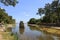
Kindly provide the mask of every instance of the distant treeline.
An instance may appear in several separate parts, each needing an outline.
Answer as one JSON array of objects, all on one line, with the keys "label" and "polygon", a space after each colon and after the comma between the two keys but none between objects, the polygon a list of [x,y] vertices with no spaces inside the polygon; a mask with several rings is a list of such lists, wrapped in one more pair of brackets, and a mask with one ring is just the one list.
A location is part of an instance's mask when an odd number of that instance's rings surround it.
[{"label": "distant treeline", "polygon": [[0,8],[0,23],[3,22],[4,23],[11,24],[15,23],[15,19],[12,18],[12,16],[9,16],[8,13],[6,13],[5,9]]},{"label": "distant treeline", "polygon": [[50,3],[47,3],[44,8],[38,8],[38,10],[37,14],[40,16],[45,15],[43,17],[39,19],[31,18],[28,23],[35,24],[45,24],[43,23],[47,24],[50,23],[51,24],[55,24],[59,25],[60,23],[60,1],[59,3],[60,0],[58,0],[54,1],[56,0],[52,1],[51,5]]},{"label": "distant treeline", "polygon": [[41,19],[39,19],[31,18],[28,22],[28,24],[40,24],[41,23]]}]

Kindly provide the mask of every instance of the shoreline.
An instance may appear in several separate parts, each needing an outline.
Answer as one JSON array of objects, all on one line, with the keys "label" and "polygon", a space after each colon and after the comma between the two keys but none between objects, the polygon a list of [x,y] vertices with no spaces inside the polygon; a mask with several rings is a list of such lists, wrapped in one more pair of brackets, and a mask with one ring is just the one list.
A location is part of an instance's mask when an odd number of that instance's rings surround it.
[{"label": "shoreline", "polygon": [[27,24],[34,27],[36,27],[40,30],[45,32],[53,34],[60,35],[60,27],[47,27],[45,26],[44,28],[43,24],[41,28],[39,25],[31,24]]},{"label": "shoreline", "polygon": [[7,30],[9,28],[10,29],[16,26],[16,24],[4,24],[0,25],[0,31],[4,31],[3,32]]},{"label": "shoreline", "polygon": [[1,27],[0,28],[0,33],[1,37],[0,35],[1,38],[0,39],[3,40],[17,40],[18,39],[16,35],[17,34],[12,33],[11,29],[12,30],[11,28],[16,26],[13,26],[16,24],[5,24]]}]

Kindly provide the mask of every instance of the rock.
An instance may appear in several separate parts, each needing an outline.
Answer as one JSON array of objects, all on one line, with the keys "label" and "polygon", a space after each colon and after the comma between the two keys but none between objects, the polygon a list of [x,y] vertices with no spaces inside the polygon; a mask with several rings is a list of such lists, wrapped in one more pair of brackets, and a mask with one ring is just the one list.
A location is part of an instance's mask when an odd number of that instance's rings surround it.
[{"label": "rock", "polygon": [[24,28],[24,25],[23,21],[20,21],[19,26],[20,28]]}]

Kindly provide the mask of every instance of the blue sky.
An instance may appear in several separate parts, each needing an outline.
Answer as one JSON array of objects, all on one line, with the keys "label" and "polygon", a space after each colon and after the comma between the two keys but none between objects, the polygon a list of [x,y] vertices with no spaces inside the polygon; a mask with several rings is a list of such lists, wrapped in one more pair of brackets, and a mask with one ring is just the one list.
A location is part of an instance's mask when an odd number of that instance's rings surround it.
[{"label": "blue sky", "polygon": [[22,21],[26,22],[31,18],[36,18],[37,19],[41,17],[38,15],[36,15],[38,8],[43,8],[44,7],[46,3],[51,3],[53,1],[51,0],[17,0],[20,2],[14,7],[10,6],[6,6],[0,3],[1,4],[0,7],[4,8],[8,14],[9,15],[11,15],[15,20],[16,18],[16,22],[18,22],[22,20]]}]

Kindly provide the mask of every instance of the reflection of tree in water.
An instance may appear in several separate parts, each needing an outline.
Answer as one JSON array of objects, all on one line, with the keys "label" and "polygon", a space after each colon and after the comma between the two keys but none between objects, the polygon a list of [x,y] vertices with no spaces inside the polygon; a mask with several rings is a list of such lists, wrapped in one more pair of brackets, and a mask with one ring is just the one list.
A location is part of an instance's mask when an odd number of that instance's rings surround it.
[{"label": "reflection of tree in water", "polygon": [[40,35],[39,40],[54,40],[54,38],[50,36],[41,36]]},{"label": "reflection of tree in water", "polygon": [[58,37],[57,40],[60,40],[60,37]]},{"label": "reflection of tree in water", "polygon": [[35,30],[40,31],[39,29],[33,26],[31,26],[27,25],[29,26],[31,30]]},{"label": "reflection of tree in water", "polygon": [[43,36],[41,36],[40,35],[39,40],[44,40]]},{"label": "reflection of tree in water", "polygon": [[60,35],[59,34],[55,34],[49,33],[45,31],[42,32],[46,35],[50,35],[55,36],[60,38]]},{"label": "reflection of tree in water", "polygon": [[45,40],[53,40],[55,39],[51,36],[45,36]]},{"label": "reflection of tree in water", "polygon": [[20,34],[23,34],[24,32],[24,28],[20,28],[19,30]]}]

